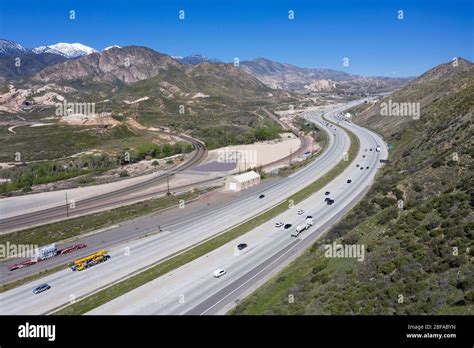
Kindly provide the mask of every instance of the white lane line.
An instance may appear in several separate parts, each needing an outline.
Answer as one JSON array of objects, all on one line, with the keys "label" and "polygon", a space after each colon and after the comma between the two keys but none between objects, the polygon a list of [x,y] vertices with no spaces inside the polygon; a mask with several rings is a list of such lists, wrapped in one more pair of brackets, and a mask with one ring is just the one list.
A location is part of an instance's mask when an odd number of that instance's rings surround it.
[{"label": "white lane line", "polygon": [[[210,307],[203,311],[200,315],[206,314],[223,301],[254,279],[271,266],[276,262],[286,255],[301,243],[296,243],[285,252],[267,265],[246,281],[226,295],[220,300],[215,303]],[[364,131],[364,133],[369,135],[372,142],[374,139],[370,133]],[[365,180],[373,171],[368,173],[364,172]],[[305,236],[304,239],[309,238],[312,234],[312,233]],[[357,188],[353,188],[350,192],[353,193]],[[297,240],[301,241],[303,240],[298,238]],[[375,171],[378,170],[374,167]],[[317,232],[318,230],[314,231]],[[229,284],[230,285],[233,283]]]},{"label": "white lane line", "polygon": [[200,315],[202,315],[208,312],[213,308],[223,301],[228,297],[251,281],[258,276],[269,267],[279,260],[284,256],[294,249],[294,247],[300,244],[301,240],[302,239],[295,239],[298,241],[285,252],[267,265],[259,271],[253,276],[236,288],[229,293],[220,300],[210,307],[201,313]]}]

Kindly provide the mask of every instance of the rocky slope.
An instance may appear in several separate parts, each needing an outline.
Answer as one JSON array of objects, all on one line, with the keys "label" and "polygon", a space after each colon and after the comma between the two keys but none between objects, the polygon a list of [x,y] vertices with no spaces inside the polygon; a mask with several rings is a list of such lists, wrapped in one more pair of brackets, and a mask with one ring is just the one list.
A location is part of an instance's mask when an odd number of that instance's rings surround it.
[{"label": "rocky slope", "polygon": [[132,46],[128,46],[123,48],[113,47],[102,52],[95,52],[74,60],[68,60],[63,63],[48,67],[34,76],[33,80],[42,82],[61,81],[86,80],[94,82],[121,82],[129,84],[156,76],[160,70],[166,70],[173,67],[174,68],[184,70],[181,64],[168,56],[154,51],[146,47]]}]

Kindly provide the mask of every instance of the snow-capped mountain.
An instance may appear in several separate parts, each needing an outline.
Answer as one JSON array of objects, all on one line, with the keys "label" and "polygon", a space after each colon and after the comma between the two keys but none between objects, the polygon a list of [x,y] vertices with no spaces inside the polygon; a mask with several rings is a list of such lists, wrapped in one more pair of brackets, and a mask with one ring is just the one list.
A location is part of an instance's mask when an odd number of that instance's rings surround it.
[{"label": "snow-capped mountain", "polygon": [[18,54],[22,54],[28,52],[28,50],[24,47],[18,43],[9,40],[1,39],[0,40],[0,56],[9,56]]},{"label": "snow-capped mountain", "polygon": [[109,46],[103,49],[103,51],[106,51],[112,48],[120,48],[118,49],[122,48],[121,46],[117,45],[111,45],[113,46]]},{"label": "snow-capped mountain", "polygon": [[44,53],[48,53],[60,55],[67,58],[75,58],[87,55],[98,51],[93,48],[89,47],[79,43],[57,43],[57,44],[46,46],[41,46],[33,49],[32,51],[37,54]]}]

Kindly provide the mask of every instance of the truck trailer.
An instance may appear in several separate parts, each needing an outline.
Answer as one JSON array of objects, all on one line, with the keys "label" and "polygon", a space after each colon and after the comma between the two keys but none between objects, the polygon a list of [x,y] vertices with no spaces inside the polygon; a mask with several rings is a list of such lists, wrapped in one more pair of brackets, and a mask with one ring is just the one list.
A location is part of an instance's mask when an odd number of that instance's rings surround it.
[{"label": "truck trailer", "polygon": [[105,261],[111,257],[108,255],[106,250],[103,249],[93,254],[87,256],[83,258],[78,259],[73,262],[70,263],[69,266],[73,271],[80,271],[93,266],[99,263],[101,263]]},{"label": "truck trailer", "polygon": [[305,222],[296,226],[295,231],[292,232],[291,236],[293,237],[297,237],[305,230],[314,224],[312,216],[307,216]]}]

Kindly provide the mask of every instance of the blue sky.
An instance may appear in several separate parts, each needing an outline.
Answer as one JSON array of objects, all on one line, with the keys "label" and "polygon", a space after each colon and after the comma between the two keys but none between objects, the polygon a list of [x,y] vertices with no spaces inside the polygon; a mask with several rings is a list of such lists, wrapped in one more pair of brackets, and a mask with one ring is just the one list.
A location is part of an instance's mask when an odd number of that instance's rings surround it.
[{"label": "blue sky", "polygon": [[[183,56],[198,53],[225,61],[232,61],[234,57],[245,60],[263,57],[304,67],[330,68],[363,75],[415,76],[434,66],[460,56],[474,61],[474,0],[246,0],[154,0],[0,0],[0,37],[18,42],[28,48],[60,42],[79,42],[98,49],[114,44],[123,45],[143,45],[164,53]],[[69,10],[76,10],[76,20],[69,20]],[[179,10],[185,10],[185,21],[178,20]],[[349,57],[349,67],[343,67],[343,57]],[[294,10],[294,20],[288,19],[288,10]],[[397,19],[398,10],[403,10],[404,20]]]}]

